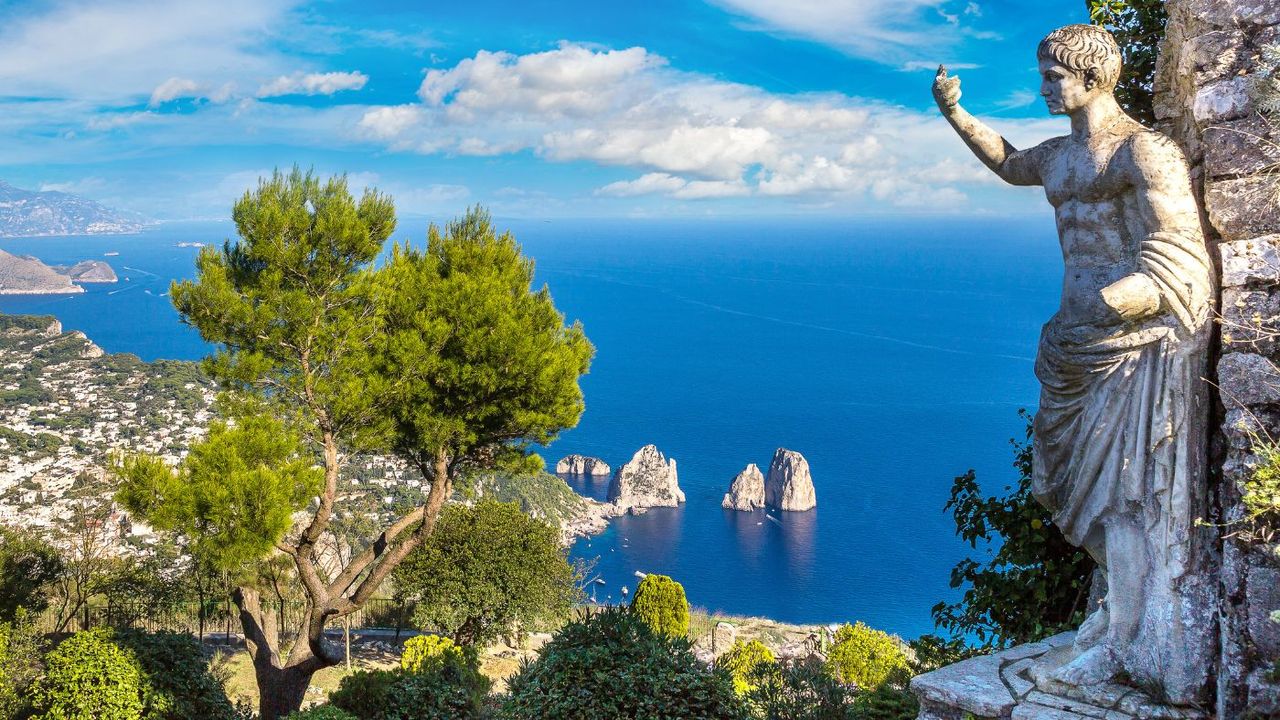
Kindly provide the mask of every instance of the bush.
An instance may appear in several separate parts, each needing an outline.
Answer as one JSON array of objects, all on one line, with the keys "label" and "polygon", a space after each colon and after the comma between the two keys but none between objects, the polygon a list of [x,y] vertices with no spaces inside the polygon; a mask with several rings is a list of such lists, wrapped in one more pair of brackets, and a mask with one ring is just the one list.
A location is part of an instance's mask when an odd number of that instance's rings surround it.
[{"label": "bush", "polygon": [[689,640],[657,633],[638,615],[614,608],[592,614],[561,629],[533,663],[526,662],[508,682],[509,691],[500,715],[507,720],[539,720],[546,717],[561,720],[623,720],[645,718],[744,719],[746,710],[734,691],[731,676],[722,669],[708,669],[694,657]]},{"label": "bush", "polygon": [[41,654],[40,639],[25,610],[19,608],[12,623],[0,623],[0,720],[11,720],[26,716],[29,706],[29,688],[40,675],[40,663],[36,660]]},{"label": "bush", "polygon": [[910,692],[905,682],[888,682],[872,690],[858,694],[854,702],[855,713],[859,720],[915,720],[919,712],[919,704],[914,694]]},{"label": "bush", "polygon": [[857,693],[855,689],[841,684],[817,660],[804,660],[790,664],[769,663],[756,666],[750,678],[755,687],[749,692],[747,697],[755,716],[767,720],[861,720],[855,707]]},{"label": "bush", "polygon": [[454,664],[478,670],[478,658],[474,648],[461,648],[450,639],[434,635],[422,635],[411,638],[404,643],[401,659],[401,668],[410,673],[434,672],[447,664]]},{"label": "bush", "polygon": [[33,687],[34,706],[42,720],[137,720],[143,713],[140,673],[136,664],[129,654],[113,644],[111,630],[100,628],[73,634],[46,657],[46,673]]},{"label": "bush", "polygon": [[47,587],[61,575],[64,569],[64,563],[57,549],[32,532],[19,528],[0,527],[0,622],[11,622],[20,607],[37,614],[48,606]]},{"label": "bush", "polygon": [[306,710],[297,711],[287,716],[284,720],[359,720],[356,716],[332,705],[319,705]]},{"label": "bush", "polygon": [[113,638],[117,645],[130,651],[140,671],[142,700],[144,705],[142,720],[220,720],[233,717],[235,711],[223,688],[210,672],[199,643],[191,635],[168,632],[149,633],[137,630],[118,631]]},{"label": "bush", "polygon": [[329,696],[330,705],[362,720],[470,720],[480,718],[490,685],[475,667],[463,663],[446,662],[425,671],[410,672],[403,669],[391,670],[359,671],[343,679],[338,689]]},{"label": "bush", "polygon": [[829,669],[838,680],[865,690],[875,690],[892,677],[910,674],[910,667],[905,653],[899,641],[894,637],[859,622],[853,625],[846,624],[837,630],[827,661]]},{"label": "bush", "polygon": [[761,642],[753,639],[747,643],[737,639],[732,648],[716,659],[716,666],[729,673],[732,678],[735,690],[740,695],[745,695],[756,688],[750,677],[758,666],[776,662],[774,654]]},{"label": "bush", "polygon": [[647,575],[637,586],[631,605],[631,611],[644,621],[654,632],[674,638],[682,638],[687,636],[689,629],[689,608],[682,585],[665,575]]}]

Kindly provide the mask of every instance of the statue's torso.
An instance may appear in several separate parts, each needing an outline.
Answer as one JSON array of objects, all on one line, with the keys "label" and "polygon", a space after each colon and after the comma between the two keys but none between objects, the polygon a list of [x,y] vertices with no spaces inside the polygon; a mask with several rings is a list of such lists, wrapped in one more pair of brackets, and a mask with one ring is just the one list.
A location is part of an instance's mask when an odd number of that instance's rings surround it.
[{"label": "statue's torso", "polygon": [[1135,206],[1135,191],[1125,166],[1129,162],[1124,146],[1131,133],[1106,136],[1091,147],[1067,137],[1052,139],[1041,170],[1046,196],[1055,209],[1064,263],[1064,277],[1057,321],[1065,325],[1103,323],[1111,315],[1100,293],[1103,288],[1138,270],[1141,240],[1155,228],[1146,228]]}]

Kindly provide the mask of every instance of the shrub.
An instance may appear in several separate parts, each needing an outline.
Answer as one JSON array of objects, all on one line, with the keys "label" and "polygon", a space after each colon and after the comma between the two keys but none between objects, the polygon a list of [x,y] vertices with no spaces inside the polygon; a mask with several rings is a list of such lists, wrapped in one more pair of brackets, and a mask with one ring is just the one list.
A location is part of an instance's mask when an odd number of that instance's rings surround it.
[{"label": "shrub", "polygon": [[287,716],[284,720],[360,720],[356,716],[332,705],[319,705],[306,710],[297,711]]},{"label": "shrub", "polygon": [[359,671],[343,679],[338,689],[329,696],[330,705],[362,720],[469,720],[481,717],[484,702],[489,689],[489,682],[472,666],[454,662],[445,662],[424,671],[410,672],[403,669],[391,670]]},{"label": "shrub", "polygon": [[235,711],[223,688],[210,672],[198,642],[191,635],[168,632],[149,633],[137,630],[115,632],[114,640],[117,645],[130,651],[140,672],[142,698],[144,705],[142,720],[220,720],[233,717]]},{"label": "shrub", "polygon": [[846,624],[837,630],[827,661],[829,669],[835,677],[843,682],[868,690],[875,689],[896,674],[910,674],[910,668],[906,655],[899,641],[894,637],[859,622],[853,625]]},{"label": "shrub", "polygon": [[447,664],[457,664],[464,667],[478,668],[478,658],[473,647],[465,649],[459,646],[450,639],[434,635],[422,635],[411,638],[404,643],[401,659],[401,668],[410,673],[434,672]]},{"label": "shrub", "polygon": [[46,673],[33,687],[34,706],[42,720],[137,720],[142,714],[141,677],[137,666],[129,654],[112,643],[111,630],[100,628],[75,634],[59,645],[46,657]]},{"label": "shrub", "polygon": [[855,714],[861,720],[915,720],[919,712],[919,704],[914,694],[910,692],[905,682],[887,682],[872,690],[860,693],[854,701]]},{"label": "shrub", "polygon": [[754,639],[748,642],[736,640],[732,648],[716,659],[716,666],[728,672],[732,678],[735,691],[740,695],[745,695],[756,687],[750,679],[757,666],[776,662],[774,654],[761,642]]},{"label": "shrub", "polygon": [[861,720],[855,708],[857,694],[855,689],[841,684],[817,660],[804,660],[790,664],[769,663],[758,665],[751,674],[750,681],[755,686],[746,696],[755,715],[763,720]]},{"label": "shrub", "polygon": [[507,720],[538,720],[546,717],[561,720],[622,720],[646,718],[744,719],[746,710],[734,691],[731,676],[722,669],[709,669],[696,659],[687,638],[655,633],[639,615],[614,608],[592,614],[561,629],[533,663],[526,662],[508,682],[508,691],[500,715]]},{"label": "shrub", "polygon": [[687,636],[689,629],[689,609],[684,590],[681,584],[664,575],[647,575],[637,586],[631,605],[631,611],[644,621],[654,632],[674,638],[682,638]]},{"label": "shrub", "polygon": [[0,720],[10,720],[26,716],[29,705],[29,688],[40,675],[40,664],[36,660],[41,654],[40,639],[25,609],[18,609],[12,623],[0,623]]}]

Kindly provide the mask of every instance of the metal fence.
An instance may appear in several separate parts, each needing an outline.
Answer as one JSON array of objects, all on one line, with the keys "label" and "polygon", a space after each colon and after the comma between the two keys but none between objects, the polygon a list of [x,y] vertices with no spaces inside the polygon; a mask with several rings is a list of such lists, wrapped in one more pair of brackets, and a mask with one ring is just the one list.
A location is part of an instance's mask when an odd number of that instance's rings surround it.
[{"label": "metal fence", "polygon": [[[220,635],[231,638],[241,632],[237,608],[228,597],[204,602],[186,601],[157,606],[131,602],[100,601],[83,606],[73,613],[54,607],[45,611],[36,621],[37,630],[45,634],[62,630],[68,632],[98,627],[135,628],[150,631],[165,631],[189,633],[201,638]],[[328,626],[337,629],[366,630],[374,629],[394,630],[397,636],[405,630],[415,629],[411,622],[415,606],[388,598],[372,598],[359,610],[345,618],[331,621]],[[263,611],[276,615],[279,635],[283,638],[294,638],[301,629],[307,605],[300,601],[280,601],[263,596],[262,601]]]}]

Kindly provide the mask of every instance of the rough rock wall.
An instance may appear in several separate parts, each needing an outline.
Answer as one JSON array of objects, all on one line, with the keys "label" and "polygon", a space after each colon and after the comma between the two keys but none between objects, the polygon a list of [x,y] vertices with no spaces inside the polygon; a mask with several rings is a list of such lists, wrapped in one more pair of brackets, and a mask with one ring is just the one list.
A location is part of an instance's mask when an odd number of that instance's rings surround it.
[{"label": "rough rock wall", "polygon": [[[1203,199],[1210,239],[1221,262],[1222,332],[1218,347],[1217,380],[1222,412],[1221,432],[1216,439],[1221,473],[1215,479],[1220,520],[1229,523],[1242,517],[1241,484],[1257,459],[1251,452],[1254,434],[1262,430],[1280,439],[1280,381],[1275,362],[1280,359],[1280,343],[1251,331],[1260,324],[1280,327],[1280,166],[1280,117],[1263,117],[1251,102],[1250,80],[1261,72],[1263,48],[1280,45],[1280,0],[1168,0],[1169,22],[1157,74],[1156,113],[1162,128],[1183,146],[1192,162],[1197,191]],[[1221,655],[1218,672],[1218,717],[1225,719],[1280,714],[1280,689],[1266,677],[1272,661],[1280,655],[1280,626],[1269,621],[1269,612],[1280,608],[1280,569],[1261,547],[1229,536],[1223,546]]]}]

